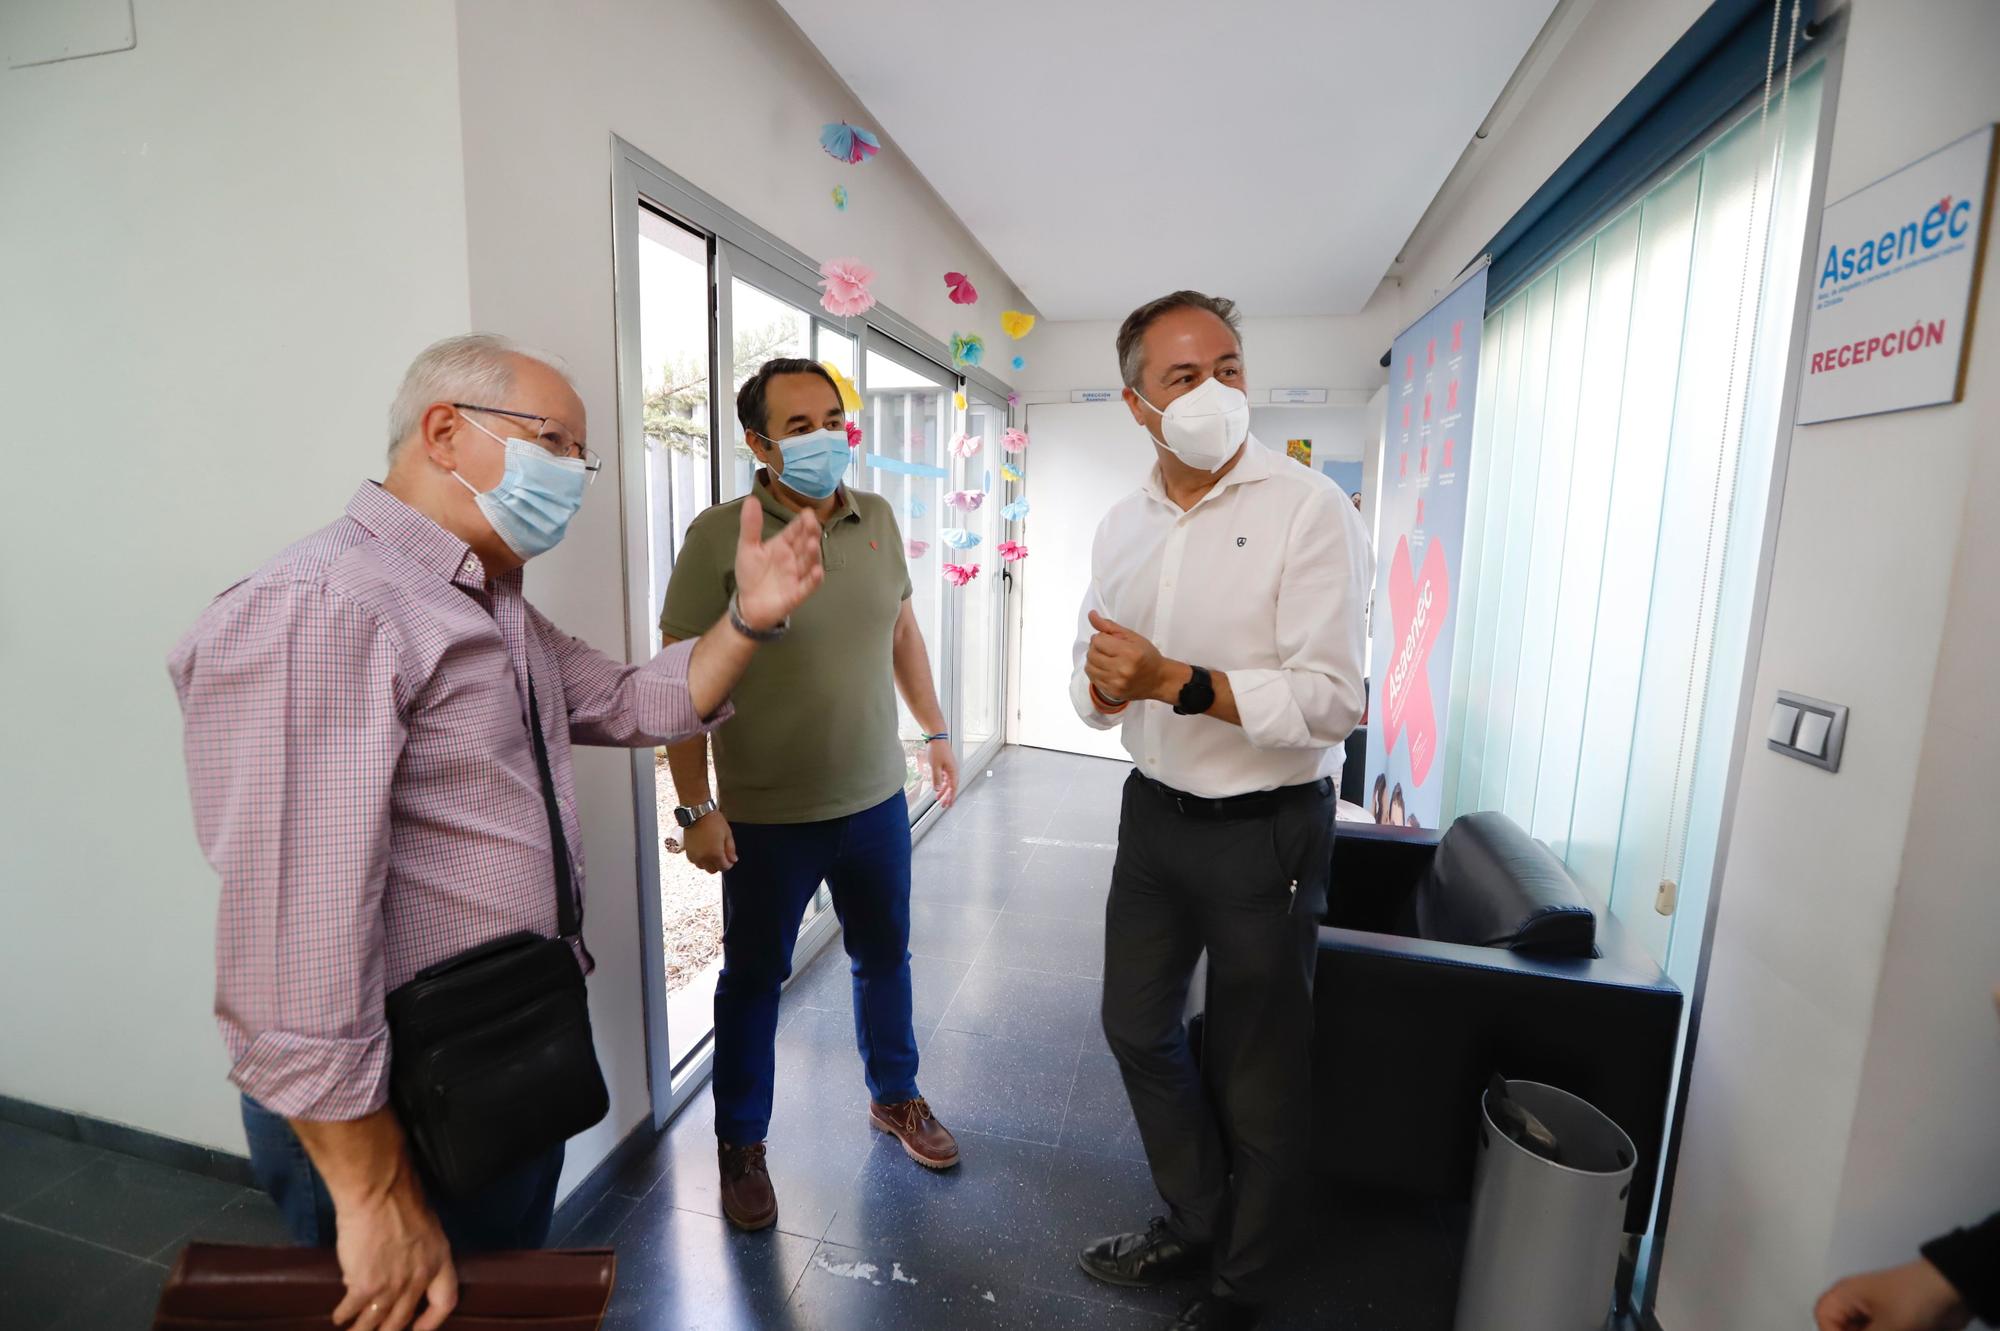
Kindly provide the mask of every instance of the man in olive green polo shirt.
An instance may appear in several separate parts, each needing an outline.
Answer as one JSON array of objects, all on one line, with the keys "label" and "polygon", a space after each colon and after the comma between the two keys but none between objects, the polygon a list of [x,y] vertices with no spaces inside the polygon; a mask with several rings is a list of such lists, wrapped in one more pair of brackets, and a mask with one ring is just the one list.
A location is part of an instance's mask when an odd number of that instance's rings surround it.
[{"label": "man in olive green polo shirt", "polygon": [[[764,1160],[772,1105],[778,1001],[804,911],[823,880],[829,888],[851,962],[856,1030],[876,1127],[896,1135],[913,1161],[938,1170],[957,1164],[959,1148],[917,1091],[909,957],[910,843],[896,691],[926,734],[933,783],[947,806],[956,795],[956,764],[913,609],[903,540],[887,500],[840,485],[851,457],[839,390],[822,366],[804,359],[766,362],[738,392],[737,412],[747,444],[763,465],[752,488],[765,509],[766,539],[808,510],[821,522],[825,582],[753,661],[732,695],[736,714],[715,733],[719,800],[709,799],[705,737],[668,750],[690,861],[723,877],[724,959],[715,994],[713,1089],[723,1210],[739,1229],[761,1229],[776,1222],[777,1203]],[[668,643],[697,635],[727,607],[733,588],[736,505],[712,507],[690,525],[667,592],[660,628]]]}]

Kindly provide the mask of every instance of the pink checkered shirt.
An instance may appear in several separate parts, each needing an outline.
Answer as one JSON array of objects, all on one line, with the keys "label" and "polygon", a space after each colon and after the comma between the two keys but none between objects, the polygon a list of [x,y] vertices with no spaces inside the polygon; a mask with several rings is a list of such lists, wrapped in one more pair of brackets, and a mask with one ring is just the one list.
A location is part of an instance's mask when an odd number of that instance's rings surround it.
[{"label": "pink checkered shirt", "polygon": [[347,1120],[371,1113],[386,1103],[389,1047],[383,996],[431,964],[515,930],[557,934],[552,841],[527,722],[528,677],[532,675],[579,895],[583,880],[570,745],[648,746],[685,739],[728,718],[698,718],[688,692],[689,641],[634,668],[561,632],[525,601],[520,570],[489,580],[481,561],[457,538],[371,482],[353,496],[345,517],[295,545],[211,603],[168,660],[185,718],[185,752],[198,840],[220,877],[216,1014],[234,1063],[230,1080],[275,1113],[310,1120]]}]

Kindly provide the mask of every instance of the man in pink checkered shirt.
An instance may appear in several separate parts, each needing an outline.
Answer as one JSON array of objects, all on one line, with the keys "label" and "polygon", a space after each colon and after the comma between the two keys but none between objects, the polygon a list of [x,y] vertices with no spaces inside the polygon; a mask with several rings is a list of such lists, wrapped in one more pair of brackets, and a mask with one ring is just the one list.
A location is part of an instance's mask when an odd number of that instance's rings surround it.
[{"label": "man in pink checkered shirt", "polygon": [[[197,834],[221,881],[216,1011],[243,1098],[253,1168],[302,1243],[337,1246],[348,1293],[332,1320],[360,1331],[439,1327],[457,1301],[450,1250],[537,1247],[547,1238],[562,1147],[469,1197],[427,1198],[388,1100],[389,1039],[383,997],[430,965],[519,930],[557,935],[554,856],[565,841],[573,882],[583,881],[570,745],[659,746],[705,732],[729,716],[728,696],[761,641],[773,636],[822,579],[817,523],[803,519],[764,542],[759,504],[744,505],[734,602],[715,627],[635,668],[559,631],[523,597],[523,564],[559,541],[599,466],[585,444],[585,409],[565,374],[501,338],[478,335],[440,341],[413,361],[391,410],[389,477],[358,489],[342,518],[289,548],[206,608],[168,662],[185,716],[185,748]],[[527,718],[535,699],[563,835],[555,837]]]}]

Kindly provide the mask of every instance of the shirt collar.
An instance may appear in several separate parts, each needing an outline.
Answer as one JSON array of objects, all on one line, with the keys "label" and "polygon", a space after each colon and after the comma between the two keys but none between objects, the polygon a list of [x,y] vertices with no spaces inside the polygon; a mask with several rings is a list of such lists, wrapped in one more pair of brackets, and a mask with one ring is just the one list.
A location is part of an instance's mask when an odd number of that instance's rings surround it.
[{"label": "shirt collar", "polygon": [[[776,495],[770,484],[770,472],[766,469],[760,469],[753,484],[753,490],[764,510],[786,524],[798,515],[796,511],[786,506]],[[843,521],[861,521],[861,515],[854,504],[848,487],[842,484],[837,491],[837,501],[833,515],[825,525],[829,528]]]},{"label": "shirt collar", "polygon": [[[1192,512],[1209,503],[1231,488],[1265,479],[1270,475],[1271,451],[1261,444],[1254,435],[1247,433],[1242,455],[1231,469],[1188,512]],[[1177,512],[1182,511],[1167,494],[1157,461],[1148,473],[1142,488],[1145,493]]]},{"label": "shirt collar", "polygon": [[466,543],[371,480],[361,485],[347,506],[347,516],[382,541],[443,580],[476,590],[483,590],[488,578],[483,562]]}]

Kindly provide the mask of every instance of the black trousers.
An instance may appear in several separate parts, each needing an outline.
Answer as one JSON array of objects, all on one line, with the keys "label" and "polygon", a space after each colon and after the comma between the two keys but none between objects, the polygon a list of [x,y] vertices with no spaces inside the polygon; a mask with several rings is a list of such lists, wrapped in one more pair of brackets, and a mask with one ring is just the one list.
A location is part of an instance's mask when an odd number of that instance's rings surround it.
[{"label": "black trousers", "polygon": [[[1187,813],[1172,796],[1135,773],[1126,786],[1107,919],[1103,1020],[1171,1226],[1187,1242],[1214,1245],[1214,1291],[1253,1304],[1265,1299],[1297,1235],[1308,1151],[1316,932],[1328,889],[1335,803],[1332,792],[1315,785],[1286,792],[1269,811],[1224,818]],[[1208,957],[1203,1061],[1196,1067],[1183,1018],[1193,968],[1204,949]]]}]

